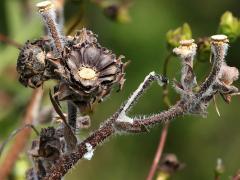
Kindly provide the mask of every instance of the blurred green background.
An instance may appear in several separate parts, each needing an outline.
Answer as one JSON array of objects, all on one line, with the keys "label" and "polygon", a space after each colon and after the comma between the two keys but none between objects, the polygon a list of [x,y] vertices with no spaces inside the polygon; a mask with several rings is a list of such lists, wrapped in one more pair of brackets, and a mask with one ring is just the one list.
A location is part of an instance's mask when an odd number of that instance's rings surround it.
[{"label": "blurred green background", "polygon": [[[139,84],[150,71],[162,72],[164,59],[168,54],[166,42],[166,34],[168,30],[176,28],[186,22],[192,27],[193,38],[208,36],[216,33],[221,15],[227,10],[232,12],[235,16],[240,17],[240,0],[203,0],[199,1],[179,0],[134,0],[128,12],[131,19],[128,23],[122,23],[112,20],[104,15],[102,8],[92,1],[84,0],[67,0],[65,16],[66,24],[65,31],[69,27],[72,21],[81,15],[81,21],[78,28],[85,26],[97,34],[99,42],[104,46],[112,50],[118,55],[122,54],[131,62],[126,71],[126,81],[123,91],[119,93],[113,92],[111,96],[97,106],[92,117],[92,128],[88,131],[79,132],[82,138],[98,127],[100,123],[110,116],[130,94],[136,89]],[[226,104],[218,96],[217,101],[222,117],[218,117],[214,105],[210,104],[208,117],[188,116],[176,119],[171,123],[164,152],[173,153],[187,166],[181,171],[176,173],[172,178],[178,180],[194,179],[198,180],[209,179],[214,179],[214,170],[217,158],[222,158],[226,169],[222,179],[229,179],[240,167],[240,112],[239,107],[240,101],[239,97],[234,97],[231,104]],[[97,149],[91,161],[82,160],[67,174],[66,179],[107,180],[130,180],[145,179],[151,165],[161,132],[161,127],[156,127],[149,134],[114,136]],[[17,74],[15,70],[15,66],[19,51],[14,47],[0,43],[0,143],[4,140],[12,130],[18,127],[28,99],[32,90],[24,87],[17,81]],[[1,0],[0,11],[0,33],[22,44],[26,41],[37,38],[43,34],[43,25],[40,17],[33,7],[37,1],[25,0]],[[130,113],[133,117],[135,115],[152,114],[164,109],[162,98],[162,89],[154,84],[140,100]],[[232,66],[240,67],[240,42],[238,38],[230,47],[226,61]],[[203,81],[210,68],[210,63],[206,59],[206,63],[198,62],[194,68],[199,82]],[[169,65],[169,79],[179,78],[180,72],[180,62],[177,58],[173,58]],[[178,101],[178,96],[169,84],[171,103]],[[48,103],[47,94],[44,103]]]}]

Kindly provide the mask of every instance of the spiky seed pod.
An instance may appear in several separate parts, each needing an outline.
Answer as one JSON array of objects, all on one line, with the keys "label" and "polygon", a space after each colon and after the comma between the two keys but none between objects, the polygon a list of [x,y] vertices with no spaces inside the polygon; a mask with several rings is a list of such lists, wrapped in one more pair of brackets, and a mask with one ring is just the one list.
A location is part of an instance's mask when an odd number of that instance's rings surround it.
[{"label": "spiky seed pod", "polygon": [[77,106],[84,107],[91,105],[95,100],[101,101],[104,97],[110,93],[111,89],[114,84],[118,84],[122,87],[124,80],[124,65],[121,60],[123,56],[118,57],[109,50],[100,46],[96,40],[96,36],[90,31],[84,29],[74,37],[73,43],[65,47],[63,55],[63,59],[58,61],[50,61],[56,66],[55,72],[61,77],[61,81],[56,89],[55,94],[59,101],[64,100],[70,100],[74,102]]},{"label": "spiky seed pod", "polygon": [[49,73],[45,72],[46,70],[46,66],[47,62],[46,61],[47,51],[50,50],[49,41],[40,39],[41,40],[32,41],[34,42],[27,41],[21,50],[17,61],[17,71],[19,74],[19,80],[24,86],[28,86],[32,88],[36,88],[42,85],[44,81],[48,79]]}]

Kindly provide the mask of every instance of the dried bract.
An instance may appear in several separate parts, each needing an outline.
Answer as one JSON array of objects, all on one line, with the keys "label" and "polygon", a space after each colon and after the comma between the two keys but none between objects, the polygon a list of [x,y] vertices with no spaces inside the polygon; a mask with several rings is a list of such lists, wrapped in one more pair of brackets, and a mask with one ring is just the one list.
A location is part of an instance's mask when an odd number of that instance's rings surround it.
[{"label": "dried bract", "polygon": [[62,151],[64,145],[61,143],[60,138],[53,127],[48,127],[50,128],[42,129],[39,139],[32,142],[32,146],[30,151],[29,152],[30,156],[31,156],[34,163],[34,165],[35,173],[32,168],[27,172],[28,179],[35,179],[32,177],[37,177],[37,179],[41,179],[46,176],[47,173],[50,168],[55,164],[57,159],[59,158]]},{"label": "dried bract", "polygon": [[219,80],[226,85],[230,85],[235,81],[237,80],[239,76],[239,72],[237,68],[235,67],[231,67],[225,64],[223,64],[223,67],[222,65],[219,77]]}]

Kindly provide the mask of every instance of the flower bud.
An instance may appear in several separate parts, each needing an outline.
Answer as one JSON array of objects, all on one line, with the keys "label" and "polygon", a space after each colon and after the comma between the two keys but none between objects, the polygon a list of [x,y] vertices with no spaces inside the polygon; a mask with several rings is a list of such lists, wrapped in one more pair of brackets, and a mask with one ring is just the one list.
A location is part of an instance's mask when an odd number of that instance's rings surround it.
[{"label": "flower bud", "polygon": [[186,23],[184,23],[183,26],[176,28],[178,29],[168,31],[166,35],[167,43],[167,45],[170,47],[168,48],[173,48],[178,46],[180,45],[179,43],[181,40],[192,39],[192,34],[190,26]]},{"label": "flower bud", "polygon": [[231,12],[228,11],[226,12],[222,15],[219,27],[219,33],[221,33],[227,35],[229,37],[230,41],[235,41],[240,35],[240,24],[239,20],[235,17],[233,15]]}]

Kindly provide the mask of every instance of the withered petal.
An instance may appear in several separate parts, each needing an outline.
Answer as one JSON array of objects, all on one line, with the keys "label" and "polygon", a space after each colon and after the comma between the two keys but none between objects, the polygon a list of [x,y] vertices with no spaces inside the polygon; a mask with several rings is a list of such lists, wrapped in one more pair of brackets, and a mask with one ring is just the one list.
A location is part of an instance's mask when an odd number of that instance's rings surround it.
[{"label": "withered petal", "polygon": [[99,60],[97,64],[96,65],[98,71],[100,71],[112,64],[113,64],[115,59],[114,55],[110,54],[101,54],[101,57],[100,55]]},{"label": "withered petal", "polygon": [[119,69],[116,65],[113,65],[109,66],[105,69],[100,72],[100,77],[102,77],[116,74],[119,70]]},{"label": "withered petal", "polygon": [[90,46],[86,48],[83,54],[84,62],[88,65],[92,66],[96,64],[99,59],[100,53],[100,49],[94,46]]},{"label": "withered petal", "polygon": [[[78,69],[80,67],[82,63],[82,59],[81,52],[80,50],[73,50],[70,55],[69,60],[68,58],[67,62],[70,61],[71,61],[71,63],[75,64],[75,65]],[[71,68],[70,66],[69,68]]]}]

